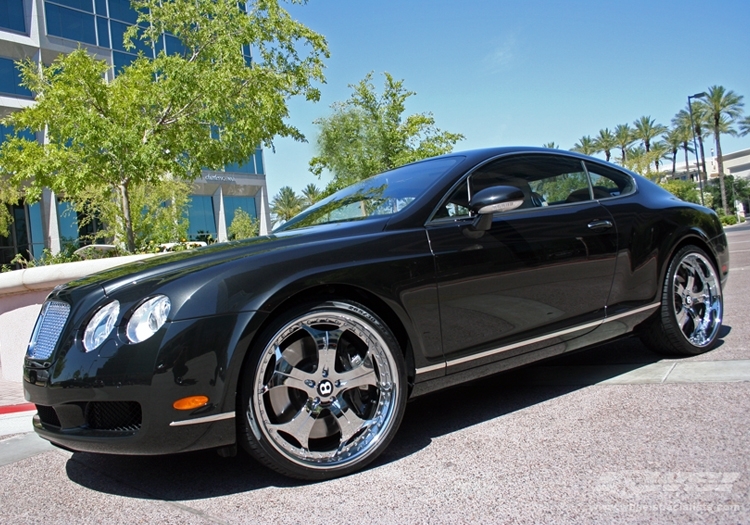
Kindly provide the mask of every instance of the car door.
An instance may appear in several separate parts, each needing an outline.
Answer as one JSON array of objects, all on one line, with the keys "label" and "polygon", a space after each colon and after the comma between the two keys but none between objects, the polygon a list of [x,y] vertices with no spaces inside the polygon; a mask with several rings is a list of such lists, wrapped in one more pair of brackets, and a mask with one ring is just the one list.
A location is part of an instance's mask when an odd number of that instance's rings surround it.
[{"label": "car door", "polygon": [[[435,259],[443,348],[450,373],[542,348],[583,334],[595,328],[603,317],[614,274],[617,245],[616,227],[610,214],[598,201],[583,163],[575,157],[540,153],[506,156],[482,165],[448,195],[426,227]],[[498,185],[515,186],[524,192],[524,203],[516,210],[495,214],[489,231],[474,231],[468,209],[470,196],[485,188]]]}]

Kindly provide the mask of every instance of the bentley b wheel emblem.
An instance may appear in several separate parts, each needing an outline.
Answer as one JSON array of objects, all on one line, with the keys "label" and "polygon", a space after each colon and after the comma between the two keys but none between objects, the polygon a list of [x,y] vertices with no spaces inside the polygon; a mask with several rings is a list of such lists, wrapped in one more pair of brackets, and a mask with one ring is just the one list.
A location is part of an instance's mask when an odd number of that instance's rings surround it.
[{"label": "bentley b wheel emblem", "polygon": [[318,391],[321,396],[328,396],[332,393],[333,389],[333,385],[331,381],[327,380],[323,380],[325,381],[320,382],[318,386]]}]

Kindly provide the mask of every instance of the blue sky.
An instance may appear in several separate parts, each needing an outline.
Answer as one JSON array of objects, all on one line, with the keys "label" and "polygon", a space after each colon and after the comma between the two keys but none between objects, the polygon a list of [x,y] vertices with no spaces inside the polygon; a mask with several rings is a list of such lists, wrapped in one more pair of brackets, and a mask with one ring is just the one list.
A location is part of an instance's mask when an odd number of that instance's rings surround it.
[{"label": "blue sky", "polygon": [[[439,128],[465,135],[455,150],[507,145],[541,145],[551,141],[568,150],[584,135],[595,136],[600,129],[632,122],[645,114],[666,125],[687,102],[687,96],[719,84],[745,97],[745,114],[750,114],[750,1],[746,0],[525,0],[513,2],[502,0],[310,0],[306,6],[287,6],[293,17],[326,37],[331,55],[326,64],[326,78],[320,103],[291,100],[289,121],[305,134],[309,143],[277,138],[274,151],[265,149],[268,191],[271,198],[286,184],[299,191],[310,182],[324,188],[327,179],[320,180],[308,171],[308,162],[315,154],[316,126],[311,122],[330,113],[330,104],[349,98],[351,85],[373,70],[375,87],[382,88],[382,73],[386,70],[416,94],[407,103],[407,114],[432,112]],[[727,152],[750,147],[750,136],[736,138],[722,137],[722,149]]]}]

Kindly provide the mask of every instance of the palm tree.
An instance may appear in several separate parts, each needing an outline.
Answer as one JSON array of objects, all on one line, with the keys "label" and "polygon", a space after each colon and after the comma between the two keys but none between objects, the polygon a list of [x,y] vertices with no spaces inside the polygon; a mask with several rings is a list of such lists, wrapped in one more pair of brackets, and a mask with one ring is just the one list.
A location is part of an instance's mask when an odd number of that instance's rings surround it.
[{"label": "palm tree", "polygon": [[323,196],[323,192],[314,184],[310,183],[302,190],[302,194],[304,206],[308,207],[314,204],[320,200]]},{"label": "palm tree", "polygon": [[[670,145],[664,141],[659,141],[651,145],[651,150],[649,153],[650,158],[654,164],[656,173],[659,174],[659,167],[661,161],[668,158],[671,151]],[[674,174],[674,167],[673,172]]]},{"label": "palm tree", "polygon": [[271,207],[271,213],[273,214],[275,223],[282,223],[287,221],[299,213],[303,208],[303,203],[301,198],[296,194],[292,188],[288,186],[283,186],[272,200]]},{"label": "palm tree", "polygon": [[[689,171],[689,162],[688,153],[694,150],[690,147],[690,142],[692,139],[692,134],[693,132],[689,112],[685,110],[680,110],[671,121],[674,130],[680,130],[676,132],[682,139],[682,143],[681,145],[684,151],[685,161],[685,168],[688,173]],[[696,163],[697,172],[700,172],[697,160]]]},{"label": "palm tree", "polygon": [[749,116],[739,121],[739,126],[740,130],[739,132],[740,136],[744,136],[750,134],[750,116]]},{"label": "palm tree", "polygon": [[615,127],[614,132],[617,147],[619,147],[621,151],[620,163],[625,167],[627,160],[627,151],[635,140],[633,137],[633,131],[628,124],[620,124]]},{"label": "palm tree", "polygon": [[634,128],[633,135],[636,140],[641,140],[644,146],[646,153],[650,152],[651,141],[666,131],[667,129],[664,125],[658,124],[649,116],[643,116],[634,122]]},{"label": "palm tree", "polygon": [[623,165],[627,168],[641,175],[646,176],[650,175],[650,155],[646,152],[644,146],[638,145],[627,149],[626,163]]},{"label": "palm tree", "polygon": [[594,155],[599,151],[596,146],[594,139],[587,135],[583,137],[575,144],[571,150],[575,152],[581,153],[585,155]]},{"label": "palm tree", "polygon": [[[707,182],[707,171],[705,159],[705,155],[704,140],[707,136],[706,127],[707,129],[707,120],[705,108],[699,104],[693,104],[693,117],[694,131],[698,142],[698,146],[701,162],[701,176],[704,183]],[[689,112],[689,108],[685,111]]]},{"label": "palm tree", "polygon": [[543,144],[542,148],[555,149],[559,149],[559,145],[558,145],[553,141],[554,142],[550,142]]},{"label": "palm tree", "polygon": [[[672,166],[672,178],[675,178],[676,174],[676,159],[679,149],[683,146],[684,140],[684,130],[678,127],[671,127],[664,136],[664,144],[667,145],[671,154]],[[687,165],[687,157],[686,159],[686,167]]]},{"label": "palm tree", "polygon": [[711,86],[708,91],[706,97],[697,103],[708,122],[715,139],[716,151],[722,200],[722,204],[725,214],[729,213],[724,182],[724,171],[720,138],[721,133],[736,135],[733,125],[742,115],[743,97],[730,90],[726,90],[723,86]]},{"label": "palm tree", "polygon": [[596,148],[600,151],[604,152],[606,161],[609,162],[611,158],[611,150],[617,147],[618,143],[615,136],[608,128],[600,129],[598,136],[594,140]]}]

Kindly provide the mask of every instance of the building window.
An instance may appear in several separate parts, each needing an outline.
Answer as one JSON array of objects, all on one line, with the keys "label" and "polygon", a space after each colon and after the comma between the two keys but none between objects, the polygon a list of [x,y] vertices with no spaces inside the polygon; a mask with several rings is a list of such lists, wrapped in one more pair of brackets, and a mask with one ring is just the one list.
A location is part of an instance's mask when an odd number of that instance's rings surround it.
[{"label": "building window", "polygon": [[138,57],[132,54],[115,51],[113,51],[113,61],[115,69],[115,73],[118,74],[122,71],[123,68],[128,66]]},{"label": "building window", "polygon": [[0,144],[6,140],[7,136],[12,136],[17,135],[24,139],[33,141],[37,138],[34,133],[27,129],[22,130],[17,133],[12,126],[5,126],[0,123]]},{"label": "building window", "polygon": [[30,237],[29,250],[34,258],[38,259],[42,257],[45,245],[44,238],[44,228],[42,218],[41,206],[38,202],[26,206],[27,210]]},{"label": "building window", "polygon": [[8,237],[0,236],[0,264],[9,264],[18,253],[28,260],[32,258],[38,259],[43,255],[44,243],[44,237],[40,205],[36,203],[31,205],[15,205],[8,207],[14,219]]},{"label": "building window", "polygon": [[257,215],[255,199],[254,197],[246,196],[230,196],[224,195],[223,199],[224,201],[224,207],[227,220],[227,225],[231,224],[235,217],[236,211],[239,209],[247,213],[252,219],[257,219]]},{"label": "building window", "polygon": [[92,0],[51,0],[53,3],[72,8],[77,10],[84,11],[89,13],[93,13],[93,7]]},{"label": "building window", "polygon": [[255,157],[256,171],[257,174],[264,174],[264,170],[262,154],[262,150],[261,148],[257,148],[254,157]]},{"label": "building window", "polygon": [[96,20],[99,46],[108,48],[110,47],[109,30],[107,20],[106,18],[96,17]]},{"label": "building window", "polygon": [[126,22],[130,25],[135,24],[138,16],[136,11],[131,8],[130,4],[130,0],[109,0],[109,14],[110,18],[120,20]]},{"label": "building window", "polygon": [[188,218],[189,224],[188,233],[190,240],[199,241],[207,241],[210,235],[211,240],[216,240],[217,236],[213,205],[213,198],[210,196],[192,195],[188,207]]},{"label": "building window", "polygon": [[47,2],[45,4],[46,12],[47,34],[50,35],[88,43],[93,45],[97,45],[95,27],[93,15]]},{"label": "building window", "polygon": [[2,0],[0,3],[0,28],[16,31],[22,33],[26,33],[24,10],[23,0]]},{"label": "building window", "polygon": [[6,58],[0,58],[0,93],[8,94],[16,96],[27,97],[32,98],[33,96],[30,90],[20,84],[21,82],[21,78],[20,71],[17,69],[13,60]]},{"label": "building window", "polygon": [[263,174],[262,150],[258,147],[254,154],[245,162],[241,164],[233,163],[235,164],[230,164],[225,167],[225,171],[229,172],[233,172],[253,174]]},{"label": "building window", "polygon": [[57,204],[58,223],[61,245],[63,248],[68,245],[74,245],[78,248],[78,241],[79,233],[77,213],[72,204],[72,203],[58,199]]}]

